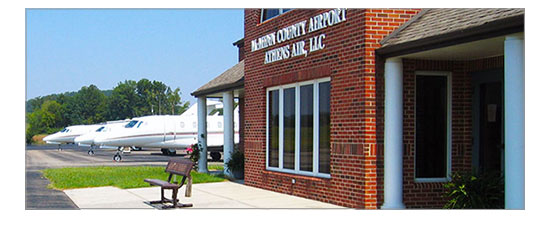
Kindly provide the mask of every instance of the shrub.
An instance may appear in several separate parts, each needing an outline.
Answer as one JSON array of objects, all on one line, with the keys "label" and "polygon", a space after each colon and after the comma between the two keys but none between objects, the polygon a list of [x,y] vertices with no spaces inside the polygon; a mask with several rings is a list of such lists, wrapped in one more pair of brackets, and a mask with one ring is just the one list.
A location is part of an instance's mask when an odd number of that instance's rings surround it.
[{"label": "shrub", "polygon": [[187,150],[189,153],[190,151],[190,157],[189,157],[191,161],[195,163],[199,160],[200,156],[200,153],[201,149],[198,144],[192,144]]},{"label": "shrub", "polygon": [[43,139],[43,138],[47,136],[47,134],[38,134],[40,135],[36,135],[32,136],[31,141],[32,144],[46,144],[45,140],[44,142]]},{"label": "shrub", "polygon": [[504,185],[502,177],[499,173],[487,173],[477,176],[471,173],[454,173],[452,179],[452,180],[444,185],[446,192],[444,196],[448,198],[448,201],[443,208],[450,209],[493,209],[504,208]]},{"label": "shrub", "polygon": [[229,170],[234,173],[240,173],[244,171],[244,154],[238,150],[236,150],[232,153],[231,158],[227,163],[227,166]]}]

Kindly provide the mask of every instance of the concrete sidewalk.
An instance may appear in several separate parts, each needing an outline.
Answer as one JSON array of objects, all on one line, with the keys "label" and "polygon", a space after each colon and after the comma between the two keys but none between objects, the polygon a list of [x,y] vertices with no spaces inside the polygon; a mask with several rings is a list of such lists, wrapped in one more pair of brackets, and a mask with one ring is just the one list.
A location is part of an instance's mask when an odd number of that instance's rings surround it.
[{"label": "concrete sidewalk", "polygon": [[[188,209],[215,208],[221,209],[232,208],[344,208],[339,206],[299,197],[256,188],[232,182],[220,182],[216,183],[193,184],[192,195],[190,198],[184,197],[184,190],[180,191],[178,197],[181,203],[193,203],[193,207]],[[151,187],[125,190],[114,187],[99,187],[97,188],[73,189],[64,191],[77,206],[81,209],[155,209],[143,202],[145,201],[160,200],[160,187]],[[165,197],[171,197],[171,191],[165,190]]]}]

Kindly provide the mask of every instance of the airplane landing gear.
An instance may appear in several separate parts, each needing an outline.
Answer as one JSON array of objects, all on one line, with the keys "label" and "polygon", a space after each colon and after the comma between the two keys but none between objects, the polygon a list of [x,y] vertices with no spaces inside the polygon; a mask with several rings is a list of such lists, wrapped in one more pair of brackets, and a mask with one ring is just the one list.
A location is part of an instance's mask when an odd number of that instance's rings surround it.
[{"label": "airplane landing gear", "polygon": [[167,155],[172,156],[176,155],[176,152],[178,152],[174,149],[170,149],[162,148],[161,151],[163,155]]},{"label": "airplane landing gear", "polygon": [[88,155],[93,156],[94,155],[94,151],[91,149],[89,150],[88,151]]},{"label": "airplane landing gear", "polygon": [[117,152],[114,156],[113,159],[115,162],[120,162],[122,160],[122,156]]},{"label": "airplane landing gear", "polygon": [[121,153],[124,149],[124,147],[119,147],[117,150],[116,154],[114,155],[113,160],[116,162],[120,162],[122,159]]},{"label": "airplane landing gear", "polygon": [[215,162],[220,160],[221,159],[221,155],[220,152],[210,152],[210,155],[213,161]]}]

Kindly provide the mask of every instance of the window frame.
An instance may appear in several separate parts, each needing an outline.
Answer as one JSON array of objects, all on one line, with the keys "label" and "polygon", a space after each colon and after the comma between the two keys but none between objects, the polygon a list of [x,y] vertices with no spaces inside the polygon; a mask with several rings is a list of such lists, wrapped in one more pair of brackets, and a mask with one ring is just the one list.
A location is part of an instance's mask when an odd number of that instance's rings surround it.
[{"label": "window frame", "polygon": [[[414,82],[414,126],[414,149],[413,156],[414,168],[413,172],[414,176],[414,182],[420,183],[441,182],[447,182],[451,181],[452,165],[452,72],[448,71],[415,71]],[[417,101],[417,92],[416,88],[417,78],[418,75],[423,76],[444,76],[448,79],[446,81],[447,90],[446,94],[447,100],[447,106],[446,108],[447,112],[446,121],[447,125],[446,142],[447,146],[446,151],[446,176],[437,178],[418,178],[416,174],[416,166],[417,168],[416,159],[417,144],[416,131]]]},{"label": "window frame", "polygon": [[270,20],[275,18],[283,14],[292,10],[292,9],[287,10],[289,11],[283,12],[284,9],[287,9],[285,8],[281,8],[277,9],[279,10],[279,14],[276,15],[268,19],[265,19],[264,21],[264,10],[267,10],[263,8],[260,11],[260,23],[263,23]]},{"label": "window frame", "polygon": [[[332,81],[330,77],[324,77],[322,78],[316,79],[293,83],[266,88],[266,155],[265,153],[266,161],[265,166],[266,170],[293,174],[324,178],[331,178],[330,173],[320,173],[319,170],[319,100],[319,84]],[[300,86],[313,85],[313,158],[312,162],[313,167],[312,171],[304,171],[300,170],[300,160],[301,156],[300,149],[301,137],[300,92]],[[295,147],[294,154],[294,160],[295,164],[294,169],[287,169],[283,168],[284,130],[284,90],[290,88],[295,88],[295,128],[294,143]],[[278,145],[278,161],[279,163],[277,167],[269,167],[269,133],[269,112],[270,108],[269,101],[269,93],[276,90],[279,91],[279,120],[279,129],[278,136],[279,140]]]}]

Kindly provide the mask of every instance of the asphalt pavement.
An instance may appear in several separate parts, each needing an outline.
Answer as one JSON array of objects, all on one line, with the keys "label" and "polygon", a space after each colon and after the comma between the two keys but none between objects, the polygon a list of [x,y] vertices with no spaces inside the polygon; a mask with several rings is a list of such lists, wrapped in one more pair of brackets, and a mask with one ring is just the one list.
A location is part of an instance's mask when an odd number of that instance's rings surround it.
[{"label": "asphalt pavement", "polygon": [[141,151],[133,151],[130,153],[123,153],[123,157],[121,162],[116,162],[112,160],[116,150],[109,149],[94,149],[95,153],[93,156],[87,155],[88,147],[82,147],[75,145],[61,145],[62,149],[58,150],[58,145],[38,145],[34,146],[27,146],[25,153],[25,170],[26,174],[25,179],[25,208],[31,210],[37,209],[41,210],[56,209],[78,209],[75,203],[62,191],[47,188],[49,181],[42,176],[41,170],[49,168],[74,167],[87,166],[125,166],[152,165],[165,166],[168,161],[174,157],[183,157],[182,150],[177,151],[181,153],[171,156],[162,155],[159,149],[145,149]]}]

